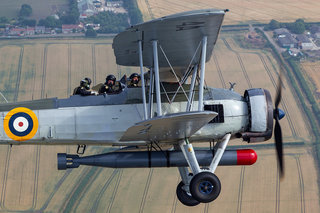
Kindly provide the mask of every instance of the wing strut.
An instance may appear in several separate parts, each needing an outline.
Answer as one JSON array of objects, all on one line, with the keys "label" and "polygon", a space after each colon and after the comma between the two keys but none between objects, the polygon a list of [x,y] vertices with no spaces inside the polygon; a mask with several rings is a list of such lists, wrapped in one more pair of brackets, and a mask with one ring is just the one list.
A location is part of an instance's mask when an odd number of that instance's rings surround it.
[{"label": "wing strut", "polygon": [[204,36],[202,40],[202,47],[201,64],[200,78],[199,91],[199,100],[198,111],[203,111],[203,100],[204,86],[205,68],[206,55],[207,43],[207,36]]},{"label": "wing strut", "polygon": [[145,82],[143,68],[143,63],[142,48],[142,44],[141,40],[138,41],[139,49],[139,57],[140,69],[140,73],[142,85],[142,92],[143,104],[144,116],[144,120],[147,120],[148,118],[147,113],[146,98],[145,94],[146,96],[145,89]]},{"label": "wing strut", "polygon": [[194,67],[193,74],[192,73],[192,78],[189,92],[189,96],[188,100],[187,107],[186,111],[190,111],[191,109],[191,107],[193,99],[194,91],[195,83],[197,75],[198,68],[198,64],[197,63]]},{"label": "wing strut", "polygon": [[156,92],[157,110],[157,116],[161,116],[162,114],[161,102],[160,85],[159,69],[158,54],[158,47],[157,49],[158,42],[157,40],[153,40],[152,42],[153,48],[153,56],[154,62],[153,60],[155,80]]},{"label": "wing strut", "polygon": [[149,89],[149,99],[148,108],[149,112],[148,110],[149,115],[148,119],[151,119],[153,116],[153,101],[154,85],[154,73],[152,68],[150,68],[150,74]]}]

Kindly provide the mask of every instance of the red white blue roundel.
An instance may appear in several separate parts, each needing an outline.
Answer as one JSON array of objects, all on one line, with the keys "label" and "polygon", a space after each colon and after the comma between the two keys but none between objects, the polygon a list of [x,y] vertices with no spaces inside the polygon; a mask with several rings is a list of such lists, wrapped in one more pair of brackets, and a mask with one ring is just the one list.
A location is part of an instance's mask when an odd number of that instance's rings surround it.
[{"label": "red white blue roundel", "polygon": [[23,141],[31,139],[36,133],[38,128],[38,120],[34,112],[29,109],[23,107],[19,107],[12,110],[5,116],[4,123],[4,129],[7,135],[12,139],[18,141]]}]

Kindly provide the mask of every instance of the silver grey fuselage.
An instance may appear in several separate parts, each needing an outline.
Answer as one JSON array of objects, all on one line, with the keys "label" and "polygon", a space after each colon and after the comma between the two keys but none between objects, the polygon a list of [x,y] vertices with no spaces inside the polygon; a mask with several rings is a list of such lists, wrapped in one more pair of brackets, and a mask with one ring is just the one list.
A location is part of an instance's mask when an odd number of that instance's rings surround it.
[{"label": "silver grey fuselage", "polygon": [[[35,135],[32,139],[25,141],[15,141],[9,138],[6,134],[3,127],[4,123],[0,122],[0,143],[3,144],[74,144],[117,145],[126,145],[143,144],[143,141],[120,141],[121,138],[128,128],[143,120],[143,109],[141,95],[141,88],[126,88],[120,94],[93,96],[72,96],[66,99],[58,99],[54,98],[40,101],[20,102],[12,104],[5,104],[0,106],[2,121],[8,112],[15,107],[23,106],[32,110],[38,118],[39,126]],[[218,115],[223,117],[223,121],[209,123],[203,127],[192,136],[189,140],[194,142],[209,141],[220,139],[227,133],[234,135],[247,131],[249,122],[248,102],[240,95],[230,90],[211,88],[206,88],[204,96],[204,105],[222,105],[223,111],[223,115]],[[180,98],[181,101],[175,101],[171,103],[167,101],[162,101],[162,108],[163,114],[170,114],[186,111],[187,101]],[[191,110],[195,112],[198,108],[198,102],[194,101]],[[152,114],[155,115],[156,107],[154,105]],[[167,97],[163,95],[163,100]],[[184,96],[180,93],[180,97]],[[176,99],[180,99],[177,95]]]}]

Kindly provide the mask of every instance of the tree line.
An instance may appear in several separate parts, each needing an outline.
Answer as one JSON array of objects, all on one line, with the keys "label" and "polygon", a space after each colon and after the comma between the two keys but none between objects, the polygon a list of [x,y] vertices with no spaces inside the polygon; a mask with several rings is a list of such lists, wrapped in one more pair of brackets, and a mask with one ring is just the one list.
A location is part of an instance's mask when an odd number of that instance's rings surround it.
[{"label": "tree line", "polygon": [[280,28],[286,28],[292,32],[293,33],[297,34],[301,34],[305,32],[305,30],[309,30],[311,26],[311,24],[307,23],[302,19],[298,19],[294,22],[285,23],[279,22],[273,19],[264,27],[264,30],[274,30]]},{"label": "tree line", "polygon": [[43,19],[40,19],[38,23],[37,24],[37,20],[28,18],[32,15],[32,8],[31,6],[27,4],[23,4],[20,9],[18,14],[18,18],[17,19],[13,19],[11,20],[4,16],[0,17],[0,27],[5,27],[6,24],[10,24],[23,27],[28,26],[33,27],[37,25],[42,26],[44,26],[48,28],[61,28],[62,24],[75,24],[79,23],[79,16],[80,14],[78,8],[77,0],[69,0],[69,7],[68,11],[62,12],[61,14],[57,14],[58,18],[53,16],[49,16]]}]

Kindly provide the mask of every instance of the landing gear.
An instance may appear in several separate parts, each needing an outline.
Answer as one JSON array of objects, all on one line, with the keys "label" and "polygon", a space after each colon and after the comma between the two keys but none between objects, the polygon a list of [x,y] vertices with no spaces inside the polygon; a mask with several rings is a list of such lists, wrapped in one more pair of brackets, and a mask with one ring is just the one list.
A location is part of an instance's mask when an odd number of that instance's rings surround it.
[{"label": "landing gear", "polygon": [[190,183],[190,191],[193,198],[200,202],[204,203],[208,203],[214,200],[219,196],[221,189],[221,184],[217,176],[214,174],[210,172],[203,172],[199,173],[193,177]]},{"label": "landing gear", "polygon": [[183,182],[181,181],[178,185],[176,191],[177,196],[180,202],[185,205],[188,206],[195,206],[199,204],[200,204],[200,202],[194,199],[190,193],[185,191],[183,188],[185,186]]},{"label": "landing gear", "polygon": [[187,167],[180,167],[179,170],[182,181],[178,186],[176,191],[178,199],[184,204],[188,206],[192,206],[197,205],[200,203],[207,203],[211,202],[216,199],[219,195],[221,190],[221,184],[218,178],[214,173],[220,161],[232,134],[228,133],[224,137],[221,141],[216,144],[214,148],[214,156],[207,170],[201,169],[196,157],[192,146],[187,139],[180,142],[179,147],[175,147],[182,151],[191,171],[195,175],[189,176],[190,174]]}]

